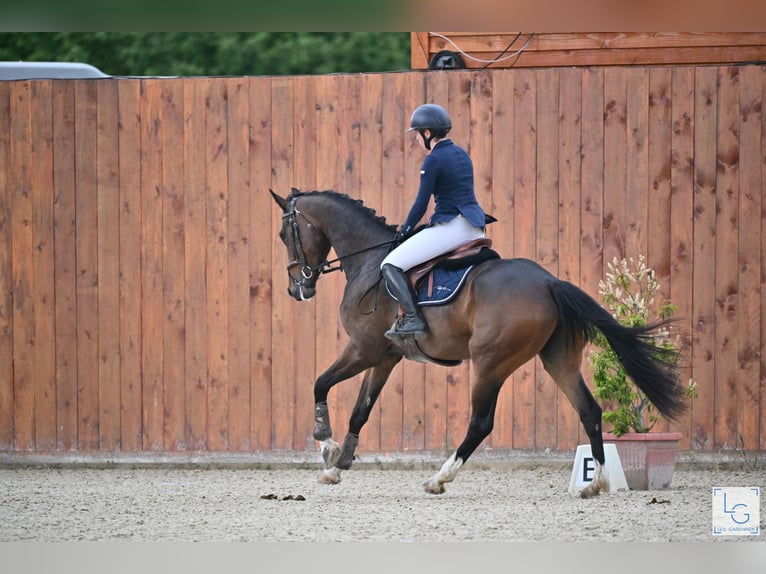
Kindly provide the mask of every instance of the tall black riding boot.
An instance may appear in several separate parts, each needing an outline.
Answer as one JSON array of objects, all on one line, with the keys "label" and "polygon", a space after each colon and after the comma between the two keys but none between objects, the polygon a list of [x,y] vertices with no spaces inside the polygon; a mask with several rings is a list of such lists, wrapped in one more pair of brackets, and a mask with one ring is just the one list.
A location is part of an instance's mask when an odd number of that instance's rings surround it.
[{"label": "tall black riding boot", "polygon": [[404,315],[384,334],[387,338],[397,341],[406,337],[415,337],[415,339],[421,339],[425,337],[428,331],[428,326],[421,313],[415,301],[415,295],[404,272],[394,265],[387,264],[382,267],[382,273],[388,287],[400,303]]}]

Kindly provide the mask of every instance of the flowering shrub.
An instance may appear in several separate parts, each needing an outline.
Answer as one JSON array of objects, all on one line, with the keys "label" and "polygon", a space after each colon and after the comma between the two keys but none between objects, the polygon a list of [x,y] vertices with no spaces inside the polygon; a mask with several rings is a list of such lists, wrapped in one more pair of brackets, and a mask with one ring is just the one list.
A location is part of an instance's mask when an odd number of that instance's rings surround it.
[{"label": "flowering shrub", "polygon": [[[602,419],[613,426],[612,432],[618,436],[628,432],[646,433],[655,426],[660,416],[644,394],[632,382],[617,355],[601,333],[596,333],[592,342],[597,347],[588,354],[588,361],[593,373],[595,396],[606,402]],[[630,327],[640,327],[648,324],[656,295],[659,289],[654,270],[646,266],[645,258],[640,254],[637,260],[632,258],[619,260],[615,258],[608,266],[607,280],[599,282],[599,292],[603,302],[620,324]],[[668,351],[667,360],[674,360],[679,354],[668,325],[662,325],[655,333],[655,345]],[[670,320],[677,308],[666,300],[659,307],[657,321]],[[696,396],[696,386],[691,380],[686,392],[687,396]]]}]

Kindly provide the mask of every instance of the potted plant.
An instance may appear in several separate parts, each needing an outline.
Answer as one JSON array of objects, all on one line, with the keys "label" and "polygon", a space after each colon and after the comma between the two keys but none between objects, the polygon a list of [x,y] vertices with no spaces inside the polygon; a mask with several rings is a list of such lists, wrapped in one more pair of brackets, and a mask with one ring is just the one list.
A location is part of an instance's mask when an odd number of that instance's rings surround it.
[{"label": "potted plant", "polygon": [[[597,333],[593,341],[594,347],[588,355],[588,361],[593,373],[594,394],[604,404],[603,421],[611,426],[611,433],[604,433],[605,442],[615,442],[628,485],[633,490],[667,489],[672,479],[678,442],[682,435],[677,432],[651,432],[661,417],[646,397],[633,383],[616,354],[602,335]],[[600,282],[599,289],[603,303],[621,324],[632,327],[644,326],[652,320],[662,321],[670,319],[677,309],[667,300],[660,305],[656,318],[650,317],[659,288],[654,270],[648,267],[643,256],[639,255],[637,259],[614,259],[609,265],[605,280]],[[657,331],[657,346],[668,350],[667,360],[676,360],[679,355],[678,338],[672,338],[670,328],[667,324]],[[696,386],[691,380],[685,394],[690,397],[696,396]]]}]

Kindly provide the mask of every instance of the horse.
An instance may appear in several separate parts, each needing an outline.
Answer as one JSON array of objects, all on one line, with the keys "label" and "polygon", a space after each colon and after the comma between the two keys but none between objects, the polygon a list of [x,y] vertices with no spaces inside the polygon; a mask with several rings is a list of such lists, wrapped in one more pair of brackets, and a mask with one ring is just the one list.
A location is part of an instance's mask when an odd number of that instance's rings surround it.
[{"label": "horse", "polygon": [[[342,471],[351,468],[360,433],[393,368],[404,358],[448,364],[471,363],[471,413],[465,437],[437,472],[422,484],[428,494],[441,494],[493,428],[497,398],[505,380],[527,361],[539,355],[543,366],[577,412],[588,437],[595,460],[593,480],[580,494],[587,498],[609,490],[602,434],[602,410],[587,387],[580,370],[586,345],[599,330],[619,356],[630,377],[662,415],[672,421],[685,411],[684,396],[672,356],[654,343],[653,334],[661,322],[640,327],[624,327],[586,292],[569,282],[557,278],[534,261],[522,258],[493,258],[474,266],[457,295],[447,304],[422,309],[430,329],[426,338],[403,345],[383,337],[398,313],[398,304],[381,287],[380,263],[400,238],[395,227],[358,200],[332,190],[303,192],[294,188],[286,198],[268,190],[283,213],[279,237],[287,251],[288,295],[301,302],[313,298],[320,276],[341,268],[347,280],[340,306],[341,321],[350,339],[334,363],[314,381],[314,439],[319,442],[324,465],[318,481],[327,484],[339,484]],[[342,445],[334,440],[326,399],[332,386],[365,372]],[[338,258],[327,261],[331,248]]]}]

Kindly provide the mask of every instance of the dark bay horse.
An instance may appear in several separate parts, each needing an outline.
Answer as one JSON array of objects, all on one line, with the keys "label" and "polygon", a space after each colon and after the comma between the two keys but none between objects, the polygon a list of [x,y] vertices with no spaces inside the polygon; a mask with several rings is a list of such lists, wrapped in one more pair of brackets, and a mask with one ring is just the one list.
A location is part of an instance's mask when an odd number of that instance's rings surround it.
[{"label": "dark bay horse", "polygon": [[[608,489],[602,435],[602,410],[583,381],[580,369],[585,345],[597,331],[601,331],[620,357],[631,378],[661,413],[672,420],[684,411],[684,395],[668,353],[653,343],[652,331],[659,325],[626,329],[585,292],[567,281],[559,280],[536,263],[526,259],[495,259],[482,263],[472,271],[459,294],[448,305],[429,307],[423,311],[431,332],[418,343],[422,356],[410,357],[407,349],[383,337],[397,315],[397,305],[382,286],[378,297],[379,265],[394,243],[397,229],[359,201],[332,191],[302,193],[295,189],[286,199],[270,191],[282,211],[282,225],[279,235],[288,253],[289,294],[299,302],[314,297],[318,278],[339,260],[347,282],[340,307],[341,321],[351,340],[340,355],[314,383],[315,421],[313,436],[321,444],[325,467],[320,482],[339,483],[341,471],[351,467],[360,432],[392,370],[402,358],[438,357],[440,361],[471,360],[471,415],[465,439],[434,476],[423,483],[427,493],[444,493],[444,484],[455,479],[460,469],[493,428],[497,396],[505,380],[519,367],[538,354],[544,367],[578,413],[590,441],[597,468],[592,483],[581,495],[588,497]],[[328,393],[334,385],[365,371],[365,375],[342,446],[333,440],[327,404]],[[334,262],[326,261],[332,247],[338,257]]]}]

